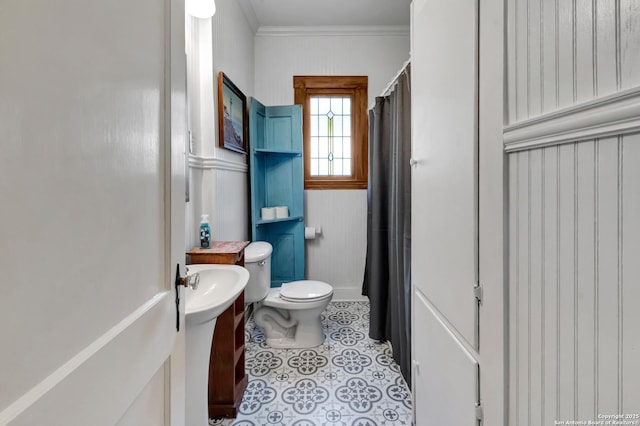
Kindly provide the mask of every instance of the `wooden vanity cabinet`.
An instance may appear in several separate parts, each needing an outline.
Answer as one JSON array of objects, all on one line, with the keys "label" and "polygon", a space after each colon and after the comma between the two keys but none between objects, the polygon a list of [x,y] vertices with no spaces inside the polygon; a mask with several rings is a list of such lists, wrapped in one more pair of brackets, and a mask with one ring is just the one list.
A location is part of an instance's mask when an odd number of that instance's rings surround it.
[{"label": "wooden vanity cabinet", "polygon": [[[217,318],[210,355],[208,390],[208,406],[210,418],[221,417],[236,417],[239,405],[248,382],[248,378],[245,370],[245,351],[244,290],[229,308]],[[232,264],[244,266],[244,249],[250,242],[212,242],[209,249],[194,248],[187,253],[189,257],[189,264]]]}]

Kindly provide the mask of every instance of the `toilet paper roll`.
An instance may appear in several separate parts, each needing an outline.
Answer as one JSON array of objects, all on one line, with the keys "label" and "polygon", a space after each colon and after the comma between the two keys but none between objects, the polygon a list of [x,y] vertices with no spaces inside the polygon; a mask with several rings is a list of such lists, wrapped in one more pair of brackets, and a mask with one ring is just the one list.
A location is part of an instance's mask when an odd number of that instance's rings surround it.
[{"label": "toilet paper roll", "polygon": [[289,215],[288,207],[286,206],[276,206],[275,209],[275,217],[278,218],[287,218]]},{"label": "toilet paper roll", "polygon": [[273,207],[263,207],[265,208],[261,208],[261,218],[264,220],[268,220],[276,218],[276,209]]},{"label": "toilet paper roll", "polygon": [[305,227],[305,240],[310,240],[315,239],[316,235],[315,228],[311,227]]}]

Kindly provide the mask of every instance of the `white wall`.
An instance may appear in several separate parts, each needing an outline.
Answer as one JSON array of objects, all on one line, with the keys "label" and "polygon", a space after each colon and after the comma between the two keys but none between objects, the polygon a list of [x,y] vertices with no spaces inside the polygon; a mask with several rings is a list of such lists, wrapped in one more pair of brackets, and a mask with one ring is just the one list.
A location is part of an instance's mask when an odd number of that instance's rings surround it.
[{"label": "white wall", "polygon": [[198,230],[201,213],[209,213],[214,240],[249,240],[248,223],[249,217],[247,156],[218,147],[217,86],[217,74],[222,70],[247,97],[252,96],[254,85],[254,34],[238,2],[234,0],[216,0],[217,12],[210,21],[187,17],[187,63],[190,118],[190,127],[192,134],[192,154],[190,158],[190,202],[187,207],[187,249],[199,245]]},{"label": "white wall", "polygon": [[596,420],[598,414],[640,413],[640,335],[638,306],[640,302],[640,174],[637,166],[640,161],[640,12],[637,1],[623,0],[618,2],[560,1],[553,7],[539,0],[510,0],[508,42],[509,124],[504,135],[509,159],[510,213],[510,424],[525,425],[553,424],[554,420]]},{"label": "white wall", "polygon": [[[409,28],[345,28],[329,30],[325,28],[262,28],[258,31],[255,40],[255,97],[266,105],[292,104],[294,99],[293,88],[293,75],[365,75],[369,77],[369,104],[386,86],[409,57]],[[315,241],[306,244],[306,269],[308,278],[323,280],[333,285],[336,291],[335,298],[351,298],[360,296],[366,255],[366,190],[306,190],[305,195],[305,223],[309,226],[322,226],[324,235]]]}]

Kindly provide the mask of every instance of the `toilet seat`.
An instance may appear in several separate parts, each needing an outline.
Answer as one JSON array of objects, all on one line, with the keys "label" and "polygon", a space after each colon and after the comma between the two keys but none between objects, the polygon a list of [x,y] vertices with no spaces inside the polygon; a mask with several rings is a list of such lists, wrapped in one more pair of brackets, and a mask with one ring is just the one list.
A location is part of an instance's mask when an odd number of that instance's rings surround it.
[{"label": "toilet seat", "polygon": [[328,284],[320,281],[308,280],[302,280],[282,284],[280,288],[280,298],[283,300],[296,303],[300,303],[311,302],[325,299],[333,294],[333,288]]},{"label": "toilet seat", "polygon": [[[315,294],[308,294],[308,298],[295,298],[296,293],[290,294],[287,290],[287,285],[283,284],[285,291],[285,298],[282,294],[282,287],[271,288],[264,299],[260,303],[265,306],[269,306],[281,309],[298,311],[299,310],[315,309],[317,307],[325,305],[332,299],[333,293],[333,289],[329,284],[321,283],[327,286],[320,286],[322,291]],[[299,281],[286,284],[299,283],[303,284],[288,288],[300,291],[300,287],[304,288],[306,281]],[[295,297],[286,300],[287,295]],[[317,294],[322,294],[322,296],[316,295]]]}]

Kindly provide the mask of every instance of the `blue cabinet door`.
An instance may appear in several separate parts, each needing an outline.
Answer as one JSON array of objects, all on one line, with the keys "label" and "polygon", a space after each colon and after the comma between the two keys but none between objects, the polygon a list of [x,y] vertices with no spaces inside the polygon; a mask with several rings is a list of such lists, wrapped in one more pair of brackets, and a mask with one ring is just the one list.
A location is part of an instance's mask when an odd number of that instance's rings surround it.
[{"label": "blue cabinet door", "polygon": [[[252,237],[253,241],[267,241],[273,245],[271,287],[279,287],[282,283],[304,279],[304,226],[303,193],[304,187],[302,145],[302,111],[300,105],[276,106],[265,106],[253,98],[250,107],[250,168]],[[287,206],[289,214],[287,218],[263,219],[260,214],[263,207]]]}]

